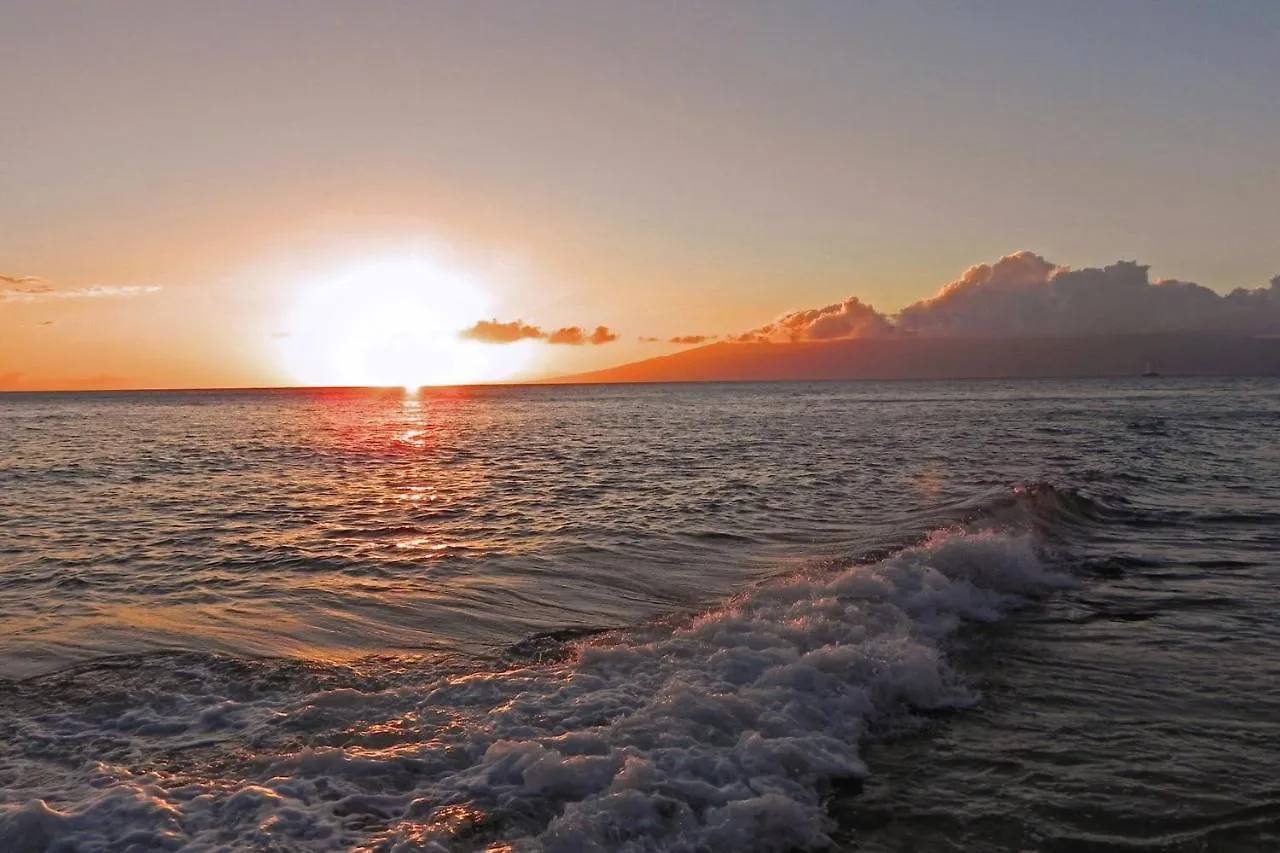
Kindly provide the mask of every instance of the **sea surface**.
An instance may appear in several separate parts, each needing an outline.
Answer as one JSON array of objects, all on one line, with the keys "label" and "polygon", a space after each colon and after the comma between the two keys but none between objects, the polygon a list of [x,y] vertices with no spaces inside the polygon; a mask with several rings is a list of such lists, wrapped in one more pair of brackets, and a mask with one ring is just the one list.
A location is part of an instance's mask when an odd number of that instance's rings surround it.
[{"label": "sea surface", "polygon": [[0,395],[0,853],[149,853],[155,851],[1161,851],[1280,850],[1280,380],[1151,378],[1120,381],[757,384],[488,388],[417,392],[315,391]]}]

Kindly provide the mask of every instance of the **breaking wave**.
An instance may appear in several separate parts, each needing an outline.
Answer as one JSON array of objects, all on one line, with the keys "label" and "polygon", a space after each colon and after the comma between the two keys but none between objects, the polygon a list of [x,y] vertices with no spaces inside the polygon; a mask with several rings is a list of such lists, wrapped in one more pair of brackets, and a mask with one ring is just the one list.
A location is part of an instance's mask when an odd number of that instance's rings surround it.
[{"label": "breaking wave", "polygon": [[1012,524],[1010,513],[1088,517],[1087,498],[1034,486],[977,513],[1003,522],[946,530],[872,563],[818,567],[756,586],[713,610],[632,630],[536,637],[486,661],[375,659],[349,666],[242,660],[187,654],[129,658],[13,683],[3,742],[0,835],[12,853],[234,849],[405,851],[417,850],[664,851],[822,849],[831,843],[825,800],[837,785],[855,784],[868,773],[858,750],[871,730],[920,711],[965,708],[980,698],[947,666],[946,643],[966,622],[991,622],[1047,591],[1073,584],[1041,559],[1034,525]]}]

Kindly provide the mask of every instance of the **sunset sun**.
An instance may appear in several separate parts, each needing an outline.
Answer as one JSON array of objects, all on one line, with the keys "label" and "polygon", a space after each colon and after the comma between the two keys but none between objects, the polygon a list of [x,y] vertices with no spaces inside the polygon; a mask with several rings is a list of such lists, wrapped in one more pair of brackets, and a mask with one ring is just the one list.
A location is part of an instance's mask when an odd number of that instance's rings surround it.
[{"label": "sunset sun", "polygon": [[413,256],[362,262],[298,284],[286,322],[288,331],[279,338],[281,364],[295,382],[311,385],[340,386],[397,386],[450,385],[507,379],[527,363],[533,352],[528,343],[499,347],[461,338],[459,332],[488,311],[491,299],[481,280],[429,257]]}]

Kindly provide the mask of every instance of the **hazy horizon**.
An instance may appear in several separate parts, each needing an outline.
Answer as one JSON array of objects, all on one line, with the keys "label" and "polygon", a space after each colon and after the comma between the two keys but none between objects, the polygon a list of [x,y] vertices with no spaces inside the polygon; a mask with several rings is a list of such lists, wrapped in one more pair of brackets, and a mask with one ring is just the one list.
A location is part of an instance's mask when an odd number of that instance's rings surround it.
[{"label": "hazy horizon", "polygon": [[[726,335],[685,335],[667,339],[640,335],[642,344],[669,344],[686,351],[717,343],[789,345],[847,340],[1006,340],[1116,337],[1169,334],[1254,338],[1280,336],[1280,276],[1273,277],[1267,287],[1239,288],[1224,294],[1198,284],[1174,279],[1151,281],[1148,267],[1125,260],[1100,268],[1072,269],[1023,250],[988,264],[976,264],[932,294],[888,315],[853,295],[825,306],[792,311],[761,325]],[[0,390],[87,390],[113,388],[400,387],[543,383],[623,369],[655,360],[644,356],[587,371],[526,373],[460,382],[420,379],[409,368],[389,381],[351,382],[279,382],[262,384],[132,385],[128,377],[103,374],[63,383],[28,379],[22,371],[0,372]],[[623,336],[609,327],[547,329],[522,321],[480,320],[456,329],[435,330],[439,358],[449,361],[449,345],[494,353],[517,349],[528,358],[531,346],[587,350],[615,343]],[[62,291],[38,278],[0,277],[0,308],[33,310],[50,301],[142,298],[146,290],[112,293]],[[381,331],[375,327],[365,341],[374,353],[383,353]],[[333,333],[339,314],[327,318],[323,330]],[[387,348],[394,361],[412,361]],[[323,337],[314,343],[321,351],[328,343]]]},{"label": "hazy horizon", "polygon": [[[851,338],[791,343],[723,341],[705,343],[677,353],[637,360],[588,372],[539,378],[438,385],[257,385],[53,388],[0,388],[4,394],[75,394],[219,392],[362,392],[393,395],[440,394],[471,389],[597,385],[719,383],[1012,381],[1071,379],[1100,381],[1140,377],[1143,370],[1155,370],[1159,379],[1262,378],[1280,375],[1280,336],[1192,332],[1075,335],[1054,337],[947,337]],[[867,365],[868,348],[890,350],[902,363],[886,365],[882,356]],[[1012,353],[1021,357],[1008,367],[991,368],[993,347],[1005,347],[994,356],[1003,364]],[[902,357],[913,349],[934,351],[923,360]],[[976,362],[964,356],[977,350],[983,356]],[[1186,344],[1201,344],[1200,351],[1185,351]],[[709,361],[703,356],[711,351],[721,356]],[[1030,345],[1033,360],[1026,361]]]}]

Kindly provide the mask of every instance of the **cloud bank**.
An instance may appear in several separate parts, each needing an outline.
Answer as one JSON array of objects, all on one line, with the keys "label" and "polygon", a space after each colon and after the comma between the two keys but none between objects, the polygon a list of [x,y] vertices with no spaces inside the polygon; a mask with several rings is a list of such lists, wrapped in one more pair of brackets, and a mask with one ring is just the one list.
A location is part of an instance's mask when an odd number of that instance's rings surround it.
[{"label": "cloud bank", "polygon": [[565,327],[548,332],[537,326],[527,324],[520,320],[502,322],[494,319],[480,321],[460,333],[463,338],[492,344],[508,344],[523,340],[543,340],[549,344],[578,346],[586,344],[601,345],[616,341],[619,336],[606,326],[600,325],[590,332],[579,326]]},{"label": "cloud bank", "polygon": [[1052,336],[1162,332],[1228,332],[1244,334],[1280,334],[1280,276],[1273,278],[1267,288],[1237,289],[1224,296],[1198,284],[1174,280],[1150,281],[1147,266],[1124,260],[1102,268],[1073,269],[1054,264],[1034,253],[1021,250],[994,263],[974,266],[933,296],[908,306],[895,316],[883,314],[855,297],[821,308],[791,312],[769,324],[729,338],[741,342],[795,342],[898,335],[946,337]]}]

